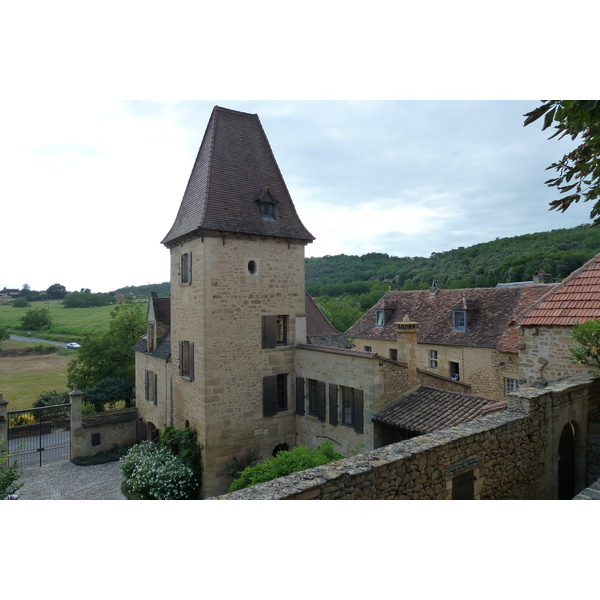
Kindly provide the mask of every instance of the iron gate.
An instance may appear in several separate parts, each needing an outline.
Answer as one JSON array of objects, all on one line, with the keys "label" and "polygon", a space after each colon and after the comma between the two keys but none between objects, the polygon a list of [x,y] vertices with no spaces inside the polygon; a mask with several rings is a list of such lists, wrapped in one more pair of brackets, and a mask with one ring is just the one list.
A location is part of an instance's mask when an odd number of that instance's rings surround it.
[{"label": "iron gate", "polygon": [[8,412],[8,430],[7,434],[9,461],[9,465],[17,461],[20,467],[42,466],[42,464],[70,459],[70,404],[63,404],[54,406],[27,409]]}]

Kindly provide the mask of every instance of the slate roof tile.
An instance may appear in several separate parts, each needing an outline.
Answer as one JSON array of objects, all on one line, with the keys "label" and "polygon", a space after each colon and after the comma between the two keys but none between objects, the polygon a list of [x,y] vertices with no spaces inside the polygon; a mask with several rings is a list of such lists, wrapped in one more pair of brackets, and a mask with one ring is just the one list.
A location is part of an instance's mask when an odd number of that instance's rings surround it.
[{"label": "slate roof tile", "polygon": [[[505,352],[517,352],[517,329],[514,320],[556,284],[530,284],[524,286],[451,290],[438,289],[434,295],[429,291],[392,291],[387,294],[344,334],[350,338],[356,337],[395,340],[394,323],[402,320],[405,315],[418,324],[418,342],[423,343],[493,348]],[[467,310],[467,326],[465,331],[453,331],[453,310]],[[386,321],[383,327],[376,327],[375,314],[378,309],[386,310]]]},{"label": "slate roof tile", "polygon": [[[220,232],[240,233],[298,240],[308,243],[315,239],[302,224],[275,159],[267,138],[257,115],[235,111],[215,106],[210,118],[175,221],[162,243],[169,247],[189,235],[213,235]],[[275,201],[275,220],[261,219],[258,199],[267,189]]]}]

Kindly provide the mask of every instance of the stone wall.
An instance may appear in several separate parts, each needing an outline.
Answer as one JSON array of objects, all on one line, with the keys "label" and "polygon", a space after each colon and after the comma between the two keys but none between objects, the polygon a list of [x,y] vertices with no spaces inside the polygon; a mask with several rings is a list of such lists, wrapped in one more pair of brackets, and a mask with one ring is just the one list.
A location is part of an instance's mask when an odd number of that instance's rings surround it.
[{"label": "stone wall", "polygon": [[569,348],[576,346],[573,340],[570,327],[547,326],[543,327],[527,327],[519,328],[519,377],[524,385],[530,385],[543,384],[563,378],[592,373],[592,369],[579,365],[570,359]]},{"label": "stone wall", "polygon": [[[460,381],[466,383],[470,386],[470,394],[500,400],[505,398],[504,380],[507,378],[519,380],[518,354],[503,353],[491,348],[478,348],[458,346],[418,343],[414,350],[415,364],[410,366],[430,373],[435,376],[449,378],[449,362],[458,363],[460,372]],[[366,346],[371,348],[373,352],[388,359],[390,349],[398,349],[398,360],[402,362],[401,357],[407,355],[402,350],[397,341],[362,338],[352,338],[356,351],[363,351]],[[433,350],[438,353],[437,369],[430,366],[430,352]]]},{"label": "stone wall", "polygon": [[[304,245],[273,239],[251,239],[246,236],[208,237],[191,240],[171,250],[172,363],[174,427],[182,428],[188,423],[197,430],[202,447],[204,493],[211,494],[226,490],[230,481],[224,472],[233,458],[253,448],[264,459],[280,444],[296,445],[293,383],[295,344],[305,342]],[[288,409],[270,417],[263,417],[263,376],[288,375]],[[262,316],[287,315],[288,346],[262,348]],[[179,375],[179,340],[194,342],[194,380]],[[179,255],[186,252],[192,252],[192,282],[179,284]]]},{"label": "stone wall", "polygon": [[[595,411],[600,403],[600,387],[598,379],[582,378],[571,382],[549,387],[544,390],[525,388],[510,396],[508,409],[500,413],[494,413],[456,427],[414,438],[313,469],[298,473],[223,496],[219,499],[452,499],[454,481],[461,475],[473,474],[473,498],[478,499],[551,499],[557,497],[556,467],[558,457],[555,441],[563,426],[565,420],[585,410]],[[587,442],[587,424],[580,428],[580,445]],[[579,458],[579,469],[586,469],[586,456]],[[587,485],[579,482],[577,492]]]},{"label": "stone wall", "polygon": [[76,458],[90,456],[102,451],[108,451],[115,447],[125,447],[136,443],[136,420],[138,416],[137,409],[133,408],[90,415],[82,417],[82,427],[71,431],[71,457]]}]

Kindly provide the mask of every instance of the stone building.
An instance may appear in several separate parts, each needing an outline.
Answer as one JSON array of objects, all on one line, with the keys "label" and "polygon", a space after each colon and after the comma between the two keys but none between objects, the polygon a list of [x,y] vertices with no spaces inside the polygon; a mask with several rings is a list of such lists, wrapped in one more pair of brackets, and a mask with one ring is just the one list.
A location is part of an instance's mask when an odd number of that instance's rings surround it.
[{"label": "stone building", "polygon": [[[225,492],[231,481],[225,471],[234,458],[253,450],[261,459],[302,444],[313,448],[328,440],[341,454],[372,450],[380,442],[373,416],[414,387],[424,384],[451,392],[470,393],[469,385],[369,351],[354,351],[348,340],[331,326],[305,291],[304,248],[315,239],[301,222],[257,115],[214,107],[174,223],[163,240],[171,255],[171,297],[162,299],[153,293],[148,307],[148,332],[136,347],[136,390],[138,411],[146,429],[146,437],[152,439],[166,426],[195,428],[202,446],[203,498]],[[417,331],[413,323],[397,325],[397,337],[411,339]]]},{"label": "stone building", "polygon": [[519,377],[524,385],[545,385],[550,382],[568,377],[591,373],[592,370],[571,360],[569,350],[574,344],[571,333],[571,327],[576,323],[582,323],[592,319],[600,319],[600,254],[598,254],[550,290],[527,310],[517,321],[519,337],[518,341],[519,353]]},{"label": "stone building", "polygon": [[[344,334],[355,344],[354,350],[372,352],[414,366],[431,374],[469,384],[469,393],[489,398],[502,399],[519,386],[517,319],[520,314],[555,286],[537,275],[532,282],[521,285],[490,288],[456,289],[446,290],[433,285],[430,291],[390,291]],[[414,322],[419,333],[415,336],[399,335],[397,323],[404,319]]]}]

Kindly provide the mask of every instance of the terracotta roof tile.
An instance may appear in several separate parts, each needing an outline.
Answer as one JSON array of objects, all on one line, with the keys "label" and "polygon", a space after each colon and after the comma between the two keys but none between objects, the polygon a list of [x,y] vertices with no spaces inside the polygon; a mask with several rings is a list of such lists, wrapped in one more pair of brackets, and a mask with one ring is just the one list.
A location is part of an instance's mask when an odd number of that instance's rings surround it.
[{"label": "terracotta roof tile", "polygon": [[374,415],[373,421],[405,429],[418,434],[423,434],[458,425],[472,420],[490,412],[504,409],[508,403],[490,399],[436,389],[425,386],[420,387],[408,393],[392,404]]},{"label": "terracotta roof tile", "polygon": [[528,310],[523,313],[518,320],[518,325],[525,326],[546,325],[571,326],[576,322],[584,322],[588,320],[600,318],[600,253],[570,275],[562,282],[545,295]]},{"label": "terracotta roof tile", "polygon": [[[523,311],[546,293],[554,284],[530,284],[524,286],[452,290],[440,289],[433,295],[428,291],[392,291],[387,294],[344,334],[348,337],[395,339],[394,323],[402,320],[405,315],[418,323],[418,342],[423,343],[495,348],[504,352],[517,352],[517,328],[514,321]],[[454,331],[453,326],[453,310],[467,310],[467,326],[465,331]],[[385,326],[376,327],[375,314],[378,309],[384,309],[386,313]]]},{"label": "terracotta roof tile", "polygon": [[[267,138],[257,115],[214,107],[175,221],[162,243],[168,246],[175,244],[180,238],[190,235],[209,235],[222,232],[241,233],[313,242],[314,238],[301,222],[273,154]],[[275,201],[275,221],[261,218],[258,200],[267,189]]]}]

